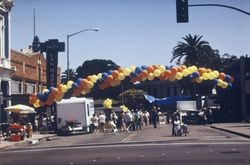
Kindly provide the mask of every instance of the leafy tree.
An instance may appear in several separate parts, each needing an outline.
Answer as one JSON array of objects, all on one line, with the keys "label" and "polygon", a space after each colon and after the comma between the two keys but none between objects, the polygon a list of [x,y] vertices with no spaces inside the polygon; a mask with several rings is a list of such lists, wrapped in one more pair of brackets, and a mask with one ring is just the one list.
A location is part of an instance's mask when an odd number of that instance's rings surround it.
[{"label": "leafy tree", "polygon": [[207,63],[207,60],[211,61],[213,57],[213,51],[208,42],[203,40],[202,41],[202,36],[196,35],[192,36],[190,34],[182,38],[186,42],[178,42],[177,46],[175,46],[173,50],[173,54],[172,58],[170,62],[171,62],[176,59],[177,59],[176,63],[180,65],[184,57],[183,64],[190,66],[190,65],[194,65],[198,67],[202,65]]},{"label": "leafy tree", "polygon": [[[130,89],[123,92],[123,94],[124,104],[130,109],[138,109],[142,107],[144,107],[145,100],[144,95],[145,93],[146,95],[146,92],[142,90],[132,89]],[[118,96],[121,97],[121,95]]]},{"label": "leafy tree", "polygon": [[77,68],[76,71],[77,74],[76,79],[79,78],[86,78],[87,76],[95,74],[96,76],[98,73],[109,72],[107,71],[117,69],[120,67],[111,60],[97,59],[92,59],[94,60],[89,60],[85,61],[82,65]]},{"label": "leafy tree", "polygon": [[[66,70],[62,73],[61,78],[61,83],[66,84],[68,80],[74,80],[77,74],[74,69],[68,69],[70,70]],[[69,74],[69,79],[68,76],[68,72]]]}]

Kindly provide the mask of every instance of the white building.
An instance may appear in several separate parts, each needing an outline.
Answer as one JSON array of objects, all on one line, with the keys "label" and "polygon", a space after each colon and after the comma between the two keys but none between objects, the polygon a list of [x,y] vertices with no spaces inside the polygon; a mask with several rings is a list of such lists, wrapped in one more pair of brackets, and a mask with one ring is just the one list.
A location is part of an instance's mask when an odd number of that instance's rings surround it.
[{"label": "white building", "polygon": [[14,71],[14,68],[11,67],[10,56],[10,13],[11,9],[13,6],[13,0],[0,0],[0,123],[3,122],[7,121],[7,115],[3,108],[7,107],[10,103],[9,99],[8,99],[11,94],[10,90],[11,88],[10,83],[11,85],[11,75]]}]

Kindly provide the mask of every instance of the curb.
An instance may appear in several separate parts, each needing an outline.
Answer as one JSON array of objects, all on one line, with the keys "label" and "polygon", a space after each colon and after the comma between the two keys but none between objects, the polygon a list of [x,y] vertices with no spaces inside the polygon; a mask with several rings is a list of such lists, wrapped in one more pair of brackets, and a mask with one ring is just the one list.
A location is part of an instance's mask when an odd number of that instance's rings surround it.
[{"label": "curb", "polygon": [[17,146],[25,143],[32,144],[33,142],[31,141],[38,141],[39,142],[43,140],[48,139],[57,135],[51,135],[49,136],[37,138],[31,139],[33,138],[24,141],[14,142],[11,143],[11,144],[3,146],[1,147],[0,145],[0,150],[4,150],[12,146]]},{"label": "curb", "polygon": [[222,128],[221,128],[214,126],[210,126],[210,128],[211,128],[223,131],[227,132],[240,136],[250,139],[250,135],[249,135],[242,133],[230,130]]}]

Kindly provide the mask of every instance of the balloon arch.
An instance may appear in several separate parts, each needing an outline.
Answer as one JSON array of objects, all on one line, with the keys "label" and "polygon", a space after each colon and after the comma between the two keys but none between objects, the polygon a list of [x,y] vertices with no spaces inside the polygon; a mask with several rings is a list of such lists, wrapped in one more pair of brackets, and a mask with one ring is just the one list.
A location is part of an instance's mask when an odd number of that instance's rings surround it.
[{"label": "balloon arch", "polygon": [[235,81],[233,77],[222,72],[215,70],[207,69],[203,67],[197,68],[196,66],[192,66],[188,67],[184,65],[168,67],[163,65],[152,65],[150,66],[140,66],[136,67],[134,66],[123,68],[125,67],[120,67],[119,69],[97,74],[98,75],[90,75],[86,78],[78,78],[76,82],[69,80],[66,85],[64,84],[60,84],[56,87],[50,87],[49,89],[45,89],[40,93],[32,94],[29,98],[29,103],[36,107],[36,108],[47,105],[50,106],[55,102],[59,102],[63,98],[65,94],[68,90],[72,90],[72,96],[76,97],[80,95],[84,95],[90,92],[94,85],[98,85],[99,88],[103,90],[104,89],[110,87],[118,86],[126,77],[130,77],[130,81],[133,83],[139,81],[154,80],[156,77],[160,80],[167,80],[171,81],[180,80],[184,77],[189,77],[192,82],[199,83],[203,81],[210,80],[216,85],[224,89],[232,86],[232,82]]}]

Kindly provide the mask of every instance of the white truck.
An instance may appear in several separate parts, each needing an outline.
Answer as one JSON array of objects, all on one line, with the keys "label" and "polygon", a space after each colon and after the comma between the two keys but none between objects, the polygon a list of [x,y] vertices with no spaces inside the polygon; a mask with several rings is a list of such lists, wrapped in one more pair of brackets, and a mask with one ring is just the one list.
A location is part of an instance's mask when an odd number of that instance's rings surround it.
[{"label": "white truck", "polygon": [[92,117],[95,112],[94,107],[94,102],[92,98],[86,98],[82,97],[82,98],[71,97],[70,99],[64,99],[57,103],[57,126],[58,134],[64,135],[68,135],[81,133],[86,132],[90,132],[91,117]]},{"label": "white truck", "polygon": [[177,101],[176,104],[176,108],[181,111],[180,115],[181,119],[184,123],[191,124],[198,124],[199,122],[199,111],[197,109],[197,105],[196,101]]}]

